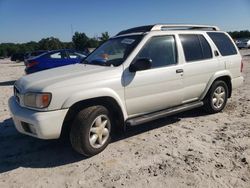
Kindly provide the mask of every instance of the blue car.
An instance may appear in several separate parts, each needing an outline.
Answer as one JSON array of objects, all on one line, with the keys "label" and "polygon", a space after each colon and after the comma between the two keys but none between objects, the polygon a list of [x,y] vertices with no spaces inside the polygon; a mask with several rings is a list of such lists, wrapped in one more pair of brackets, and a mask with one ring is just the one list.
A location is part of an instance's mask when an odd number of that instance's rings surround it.
[{"label": "blue car", "polygon": [[87,55],[82,52],[80,52],[72,50],[66,49],[62,49],[64,50],[55,50],[44,53],[38,56],[36,56],[26,60],[26,66],[25,70],[26,74],[29,74],[44,70],[53,68],[67,65],[72,64],[80,63],[86,56]]}]

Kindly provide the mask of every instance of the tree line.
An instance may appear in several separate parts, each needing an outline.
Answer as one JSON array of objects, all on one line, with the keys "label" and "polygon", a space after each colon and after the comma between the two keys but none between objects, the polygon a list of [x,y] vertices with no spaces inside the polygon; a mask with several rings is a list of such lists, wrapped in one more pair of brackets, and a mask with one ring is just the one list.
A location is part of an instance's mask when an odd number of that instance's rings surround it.
[{"label": "tree line", "polygon": [[241,31],[234,31],[228,32],[230,36],[234,39],[245,38],[250,38],[250,31],[248,30],[243,30]]},{"label": "tree line", "polygon": [[[51,50],[62,49],[66,48],[69,49],[73,49],[83,51],[87,48],[95,48],[99,46],[101,44],[109,39],[109,35],[107,31],[101,34],[101,37],[96,37],[90,38],[84,33],[79,32],[75,32],[72,38],[72,42],[63,42],[59,40],[60,39],[54,37],[44,38],[42,39],[38,42],[33,41],[25,43],[20,44],[12,43],[1,43],[0,46],[0,57],[10,57],[12,54],[17,53],[23,53],[30,52],[38,50]],[[228,32],[231,36],[233,39],[244,38],[250,38],[250,31],[246,30],[242,30],[244,31],[232,31]]]},{"label": "tree line", "polygon": [[44,38],[37,42],[33,41],[19,44],[20,43],[1,43],[0,46],[0,57],[9,57],[14,54],[17,53],[25,53],[40,50],[46,50],[67,49],[73,49],[77,50],[84,51],[88,48],[95,48],[109,39],[109,35],[107,31],[101,34],[101,37],[97,37],[89,38],[85,33],[75,32],[72,38],[72,42],[63,42],[58,39],[59,38],[52,37]]}]

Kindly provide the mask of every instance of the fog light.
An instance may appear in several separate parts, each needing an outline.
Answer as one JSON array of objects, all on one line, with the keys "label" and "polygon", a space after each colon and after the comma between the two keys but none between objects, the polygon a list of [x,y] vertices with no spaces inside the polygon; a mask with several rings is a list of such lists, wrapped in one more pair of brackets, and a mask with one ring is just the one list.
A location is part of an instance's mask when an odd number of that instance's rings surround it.
[{"label": "fog light", "polygon": [[24,131],[31,134],[35,134],[36,136],[36,133],[37,135],[36,130],[33,125],[25,122],[21,122],[22,127]]}]

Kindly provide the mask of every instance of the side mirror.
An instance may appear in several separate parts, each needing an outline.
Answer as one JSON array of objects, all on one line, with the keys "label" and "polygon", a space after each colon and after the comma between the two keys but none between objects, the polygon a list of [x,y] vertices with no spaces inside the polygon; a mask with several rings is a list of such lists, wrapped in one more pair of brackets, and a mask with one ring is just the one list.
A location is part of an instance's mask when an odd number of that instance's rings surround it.
[{"label": "side mirror", "polygon": [[129,71],[131,72],[135,72],[145,70],[150,69],[152,65],[152,60],[148,58],[140,58],[138,59],[129,66]]},{"label": "side mirror", "polygon": [[216,57],[219,56],[219,52],[216,50],[215,49],[214,54]]}]

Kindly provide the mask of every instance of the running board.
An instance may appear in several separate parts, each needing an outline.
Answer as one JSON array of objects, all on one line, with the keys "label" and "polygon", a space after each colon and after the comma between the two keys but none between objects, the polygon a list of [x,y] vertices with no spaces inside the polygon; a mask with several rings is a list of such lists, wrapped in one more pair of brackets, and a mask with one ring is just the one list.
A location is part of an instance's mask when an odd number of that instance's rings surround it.
[{"label": "running board", "polygon": [[172,108],[171,108],[164,110],[148,114],[133,118],[127,120],[126,123],[129,126],[134,126],[145,123],[151,121],[168,116],[179,113],[185,111],[189,110],[203,106],[203,102],[201,101],[197,101],[199,102],[194,102],[187,104],[186,104]]}]

